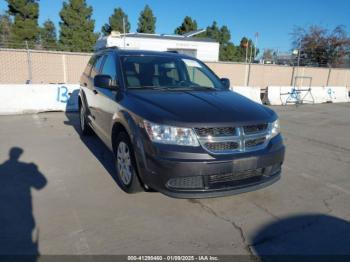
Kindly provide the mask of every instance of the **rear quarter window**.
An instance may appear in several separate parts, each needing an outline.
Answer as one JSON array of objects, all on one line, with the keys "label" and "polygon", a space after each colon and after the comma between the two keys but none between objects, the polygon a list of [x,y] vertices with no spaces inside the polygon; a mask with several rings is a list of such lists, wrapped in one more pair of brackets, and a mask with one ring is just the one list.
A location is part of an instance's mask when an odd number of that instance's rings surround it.
[{"label": "rear quarter window", "polygon": [[90,76],[91,70],[93,65],[95,64],[96,60],[96,55],[93,55],[89,60],[89,61],[84,71],[84,73],[86,76]]}]

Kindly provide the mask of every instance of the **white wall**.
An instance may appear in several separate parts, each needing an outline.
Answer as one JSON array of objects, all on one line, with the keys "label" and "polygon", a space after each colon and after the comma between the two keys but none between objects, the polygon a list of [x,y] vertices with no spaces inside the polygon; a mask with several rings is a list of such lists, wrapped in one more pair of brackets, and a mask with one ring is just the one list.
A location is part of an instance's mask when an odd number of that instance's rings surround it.
[{"label": "white wall", "polygon": [[0,105],[0,115],[15,114],[32,113],[48,111],[76,111],[78,108],[78,99],[79,85],[12,85],[0,85],[1,102]]},{"label": "white wall", "polygon": [[[193,49],[197,50],[197,58],[204,61],[209,62],[215,62],[219,60],[219,43],[214,42],[192,41],[183,41],[179,40],[150,38],[134,37],[125,37],[125,49],[141,50],[160,51],[166,51],[169,49]],[[98,49],[105,45],[109,46],[116,46],[122,48],[124,47],[124,41],[123,37],[105,37],[98,40],[96,46]]]},{"label": "white wall", "polygon": [[268,101],[270,105],[284,105],[287,103],[294,103],[299,102],[311,104],[324,103],[328,102],[337,103],[343,103],[350,102],[349,93],[347,87],[336,86],[318,87],[311,87],[308,92],[309,87],[299,87],[295,89],[300,91],[295,91],[294,87],[290,86],[269,86],[267,92],[268,90]]}]

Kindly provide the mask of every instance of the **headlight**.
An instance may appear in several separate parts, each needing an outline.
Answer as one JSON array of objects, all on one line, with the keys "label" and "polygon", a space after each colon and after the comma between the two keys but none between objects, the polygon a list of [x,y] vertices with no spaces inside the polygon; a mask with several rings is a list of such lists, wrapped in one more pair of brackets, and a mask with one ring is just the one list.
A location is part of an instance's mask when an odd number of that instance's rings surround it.
[{"label": "headlight", "polygon": [[269,137],[270,139],[276,136],[280,133],[280,126],[279,121],[278,119],[273,122],[269,124]]},{"label": "headlight", "polygon": [[144,125],[147,133],[152,141],[158,143],[169,144],[187,146],[199,146],[199,144],[196,136],[191,128],[183,128],[161,125],[145,121],[144,120]]}]

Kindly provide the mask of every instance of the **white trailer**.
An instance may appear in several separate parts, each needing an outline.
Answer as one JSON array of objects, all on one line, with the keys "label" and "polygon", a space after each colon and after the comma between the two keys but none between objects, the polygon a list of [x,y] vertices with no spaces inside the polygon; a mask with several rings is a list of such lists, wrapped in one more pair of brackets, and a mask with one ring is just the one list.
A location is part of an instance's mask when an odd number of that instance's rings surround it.
[{"label": "white trailer", "polygon": [[95,50],[97,50],[108,47],[117,47],[121,49],[146,50],[155,51],[175,51],[195,57],[206,62],[214,62],[219,60],[219,43],[209,39],[190,37],[191,36],[149,34],[137,33],[133,33],[121,34],[113,31],[111,35],[102,37],[98,39],[95,46]]}]

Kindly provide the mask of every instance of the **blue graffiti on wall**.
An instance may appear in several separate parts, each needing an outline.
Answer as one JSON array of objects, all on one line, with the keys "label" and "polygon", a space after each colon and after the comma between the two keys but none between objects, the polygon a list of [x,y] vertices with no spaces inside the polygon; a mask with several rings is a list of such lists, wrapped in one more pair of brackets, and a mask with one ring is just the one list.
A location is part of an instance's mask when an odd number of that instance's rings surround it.
[{"label": "blue graffiti on wall", "polygon": [[78,110],[78,95],[79,91],[78,87],[73,87],[69,88],[66,86],[58,86],[57,89],[56,100],[57,102],[65,104],[66,110],[70,111],[74,111]]},{"label": "blue graffiti on wall", "polygon": [[290,97],[295,100],[298,100],[299,98],[299,92],[296,88],[292,88],[290,93]]},{"label": "blue graffiti on wall", "polygon": [[329,97],[329,99],[335,99],[335,92],[331,89],[333,88],[328,88],[327,93]]},{"label": "blue graffiti on wall", "polygon": [[57,88],[57,101],[63,103],[67,103],[69,99],[69,97],[68,88],[64,86],[60,86],[58,87]]}]

